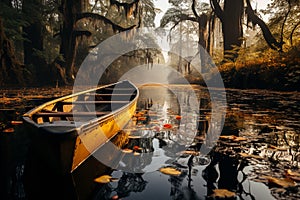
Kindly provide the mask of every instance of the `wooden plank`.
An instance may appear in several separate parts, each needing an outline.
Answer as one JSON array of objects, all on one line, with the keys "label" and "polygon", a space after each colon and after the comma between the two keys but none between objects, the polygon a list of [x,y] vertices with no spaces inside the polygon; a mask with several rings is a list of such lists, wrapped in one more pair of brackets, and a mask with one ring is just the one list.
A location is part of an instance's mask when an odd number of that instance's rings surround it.
[{"label": "wooden plank", "polygon": [[112,112],[110,111],[105,112],[75,112],[75,115],[73,115],[73,112],[41,112],[34,114],[34,117],[70,117],[77,116],[75,117],[96,116],[101,116],[106,115]]},{"label": "wooden plank", "polygon": [[123,90],[121,91],[126,90],[134,91],[137,89],[130,87],[132,88],[127,88],[118,87],[114,88],[102,88],[105,90],[114,90],[118,91],[119,90]]},{"label": "wooden plank", "polygon": [[89,94],[85,94],[85,96],[128,96],[137,95],[134,93],[120,93],[122,94],[118,93],[111,93],[107,94],[93,93],[87,93]]},{"label": "wooden plank", "polygon": [[63,101],[58,103],[65,105],[80,104],[126,104],[130,102],[131,101],[82,101],[66,102]]}]

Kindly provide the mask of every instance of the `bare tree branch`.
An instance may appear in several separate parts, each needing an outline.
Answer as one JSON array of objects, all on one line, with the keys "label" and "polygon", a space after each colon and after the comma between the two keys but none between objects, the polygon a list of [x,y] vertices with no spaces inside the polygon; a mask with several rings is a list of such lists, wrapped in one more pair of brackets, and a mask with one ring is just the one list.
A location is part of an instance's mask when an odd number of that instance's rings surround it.
[{"label": "bare tree branch", "polygon": [[292,47],[293,45],[293,35],[295,31],[300,24],[300,20],[294,27],[291,32],[290,35],[290,43]]},{"label": "bare tree branch", "polygon": [[192,9],[193,13],[198,20],[199,18],[199,16],[196,10],[196,0],[193,0],[192,5]]},{"label": "bare tree branch", "polygon": [[254,27],[256,24],[259,25],[263,33],[263,35],[267,43],[270,47],[271,48],[277,50],[282,51],[282,47],[283,43],[281,42],[277,42],[277,41],[273,36],[271,32],[268,27],[263,20],[258,17],[254,12],[251,5],[250,0],[246,0],[247,4],[246,13],[248,17],[249,21],[251,21]]},{"label": "bare tree branch", "polygon": [[77,13],[76,21],[81,20],[79,19],[90,18],[98,20],[101,20],[108,24],[112,25],[113,29],[120,31],[126,31],[131,29],[135,27],[137,25],[133,25],[128,27],[123,27],[119,25],[116,24],[107,18],[101,15],[94,13],[79,13],[78,15]]},{"label": "bare tree branch", "polygon": [[286,22],[289,14],[290,14],[291,10],[291,0],[287,0],[288,4],[288,10],[286,14],[285,15],[284,21],[283,21],[281,29],[281,35],[280,42],[282,43],[283,42],[284,28]]},{"label": "bare tree branch", "polygon": [[221,21],[222,23],[224,19],[224,13],[221,7],[220,6],[219,2],[216,1],[218,0],[210,0],[210,3],[213,10],[218,17]]}]

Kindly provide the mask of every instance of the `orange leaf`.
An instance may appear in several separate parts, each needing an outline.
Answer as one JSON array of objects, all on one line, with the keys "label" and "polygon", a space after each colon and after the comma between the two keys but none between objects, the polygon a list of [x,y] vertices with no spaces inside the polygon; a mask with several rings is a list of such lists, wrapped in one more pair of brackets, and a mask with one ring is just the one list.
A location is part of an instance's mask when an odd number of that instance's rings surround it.
[{"label": "orange leaf", "polygon": [[8,128],[2,131],[5,133],[13,133],[14,132],[14,128]]},{"label": "orange leaf", "polygon": [[296,183],[292,180],[289,178],[276,178],[268,176],[266,177],[265,177],[271,185],[272,184],[273,184],[280,187],[286,188],[291,187],[295,187],[296,185]]},{"label": "orange leaf", "polygon": [[11,121],[11,124],[14,125],[18,125],[23,124],[23,121]]},{"label": "orange leaf", "polygon": [[182,117],[179,115],[178,114],[175,118],[175,119],[180,120],[181,120]]},{"label": "orange leaf", "polygon": [[166,129],[171,129],[172,127],[172,125],[170,124],[165,124],[162,126]]}]

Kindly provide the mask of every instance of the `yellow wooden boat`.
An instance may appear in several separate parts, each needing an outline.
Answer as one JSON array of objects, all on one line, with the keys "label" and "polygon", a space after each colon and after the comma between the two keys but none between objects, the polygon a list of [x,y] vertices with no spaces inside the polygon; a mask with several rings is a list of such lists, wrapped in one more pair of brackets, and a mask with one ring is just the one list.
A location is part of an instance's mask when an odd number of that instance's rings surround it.
[{"label": "yellow wooden boat", "polygon": [[102,86],[77,93],[56,99],[43,104],[35,108],[24,114],[23,118],[27,126],[26,130],[30,130],[33,135],[32,149],[34,150],[35,157],[44,165],[50,166],[52,170],[56,170],[63,173],[68,173],[73,171],[92,154],[103,145],[117,134],[129,121],[135,112],[136,108],[139,91],[137,87],[129,81],[122,81],[113,84]]}]

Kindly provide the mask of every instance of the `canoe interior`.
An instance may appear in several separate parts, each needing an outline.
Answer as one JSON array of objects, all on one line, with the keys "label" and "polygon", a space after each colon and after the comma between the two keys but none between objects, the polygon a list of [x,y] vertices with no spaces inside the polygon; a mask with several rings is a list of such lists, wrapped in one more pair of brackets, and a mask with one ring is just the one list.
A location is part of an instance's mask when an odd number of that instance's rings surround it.
[{"label": "canoe interior", "polygon": [[112,85],[108,87],[99,89],[78,95],[72,95],[68,97],[44,106],[31,114],[31,118],[35,123],[39,124],[50,123],[54,123],[58,121],[74,121],[74,113],[77,121],[88,121],[92,119],[92,118],[104,116],[112,112],[121,108],[132,101],[136,97],[137,93],[136,89],[131,83],[127,82],[122,82],[122,83]]}]

